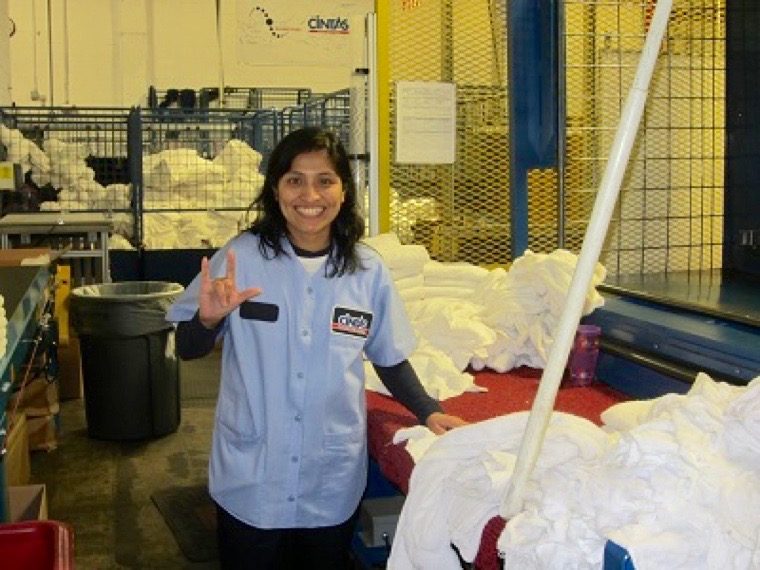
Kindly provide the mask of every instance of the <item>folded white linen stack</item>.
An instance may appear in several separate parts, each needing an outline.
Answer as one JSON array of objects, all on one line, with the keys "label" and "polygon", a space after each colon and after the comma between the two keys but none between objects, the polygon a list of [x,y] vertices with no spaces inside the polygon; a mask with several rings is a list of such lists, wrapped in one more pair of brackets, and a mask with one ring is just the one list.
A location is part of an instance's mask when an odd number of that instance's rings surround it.
[{"label": "folded white linen stack", "polygon": [[422,275],[424,265],[431,259],[428,252],[423,245],[407,245],[401,244],[397,236],[392,233],[386,233],[365,238],[364,242],[379,253],[388,267],[394,280]]},{"label": "folded white linen stack", "polygon": [[4,297],[0,294],[0,360],[4,357],[6,351],[7,341],[7,327],[8,323],[5,310],[4,303]]},{"label": "folded white linen stack", "polygon": [[[467,263],[444,263],[431,259],[422,245],[403,245],[395,234],[387,233],[366,238],[365,242],[379,252],[389,269],[418,337],[426,342],[426,361],[437,350],[435,358],[452,362],[438,368],[437,378],[420,378],[431,395],[452,397],[458,395],[453,390],[457,385],[469,391],[478,389],[467,374],[467,384],[462,384],[462,374],[470,365],[475,371],[487,367],[498,372],[503,372],[522,365],[538,368],[545,366],[556,326],[562,311],[578,257],[567,250],[557,250],[549,254],[535,254],[530,251],[516,260],[508,271],[501,268],[490,270]],[[598,263],[585,302],[584,315],[604,303],[595,287],[604,279],[605,269]],[[367,373],[367,388],[383,393],[388,393],[368,366]],[[443,369],[458,372],[440,377]]]},{"label": "folded white linen stack", "polygon": [[437,298],[439,297],[472,300],[476,291],[488,275],[489,270],[469,263],[444,263],[432,260],[423,265],[424,288],[424,298]]}]

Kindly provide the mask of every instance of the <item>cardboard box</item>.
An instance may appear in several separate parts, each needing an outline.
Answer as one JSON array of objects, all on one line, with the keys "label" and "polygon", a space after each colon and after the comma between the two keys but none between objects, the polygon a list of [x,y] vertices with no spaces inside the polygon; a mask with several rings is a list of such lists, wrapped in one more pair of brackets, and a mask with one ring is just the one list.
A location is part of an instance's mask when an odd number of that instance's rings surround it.
[{"label": "cardboard box", "polygon": [[59,345],[57,349],[58,353],[58,383],[59,397],[61,401],[75,399],[81,399],[83,396],[83,381],[79,339],[75,337],[70,337],[67,346]]},{"label": "cardboard box", "polygon": [[58,417],[56,413],[51,415],[36,417],[27,417],[27,427],[29,442],[29,451],[53,451],[57,446]]},{"label": "cardboard box", "polygon": [[0,266],[42,265],[49,265],[53,259],[58,256],[49,248],[17,248],[15,249],[8,249],[0,250]]},{"label": "cardboard box", "polygon": [[12,486],[8,487],[9,514],[10,522],[14,522],[34,520],[47,520],[48,514],[46,491],[46,486],[43,484],[33,484],[35,485]]},{"label": "cardboard box", "polygon": [[[46,378],[38,377],[26,383],[22,391],[16,392],[9,400],[7,407],[9,409],[23,410],[28,417],[39,417],[59,413],[59,389],[57,381],[48,382]],[[15,404],[19,397],[21,398],[20,403]]]},{"label": "cardboard box", "polygon": [[6,453],[3,459],[7,485],[26,485],[30,481],[31,472],[28,431],[27,421],[24,413],[8,414],[8,436],[6,442]]}]

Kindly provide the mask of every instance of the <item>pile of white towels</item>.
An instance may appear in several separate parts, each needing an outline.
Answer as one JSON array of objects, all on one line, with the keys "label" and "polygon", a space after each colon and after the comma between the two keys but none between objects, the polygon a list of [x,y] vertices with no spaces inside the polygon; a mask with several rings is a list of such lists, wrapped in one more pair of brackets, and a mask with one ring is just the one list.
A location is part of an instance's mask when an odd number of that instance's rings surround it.
[{"label": "pile of white towels", "polygon": [[[744,387],[718,383],[701,372],[686,395],[669,394],[652,400],[619,403],[602,414],[602,428],[576,416],[554,411],[536,466],[527,485],[522,511],[508,521],[497,543],[506,568],[526,570],[601,568],[605,544],[608,539],[628,549],[637,570],[686,569],[724,570],[760,568],[760,376]],[[439,437],[420,426],[398,432],[396,442],[406,442],[416,462],[394,540],[388,566],[390,570],[420,569],[457,570],[461,567],[450,545],[455,544],[466,561],[474,560],[485,523],[498,515],[516,460],[529,412],[519,412],[462,427]]]},{"label": "pile of white towels", "polygon": [[242,229],[244,212],[258,195],[263,184],[264,177],[259,171],[262,155],[243,141],[230,139],[212,160],[198,155],[197,150],[185,148],[168,149],[144,158],[143,165],[144,195],[144,244],[147,249],[207,248],[220,247]]},{"label": "pile of white towels", "polygon": [[[244,210],[250,205],[260,190],[264,178],[259,172],[262,156],[243,141],[233,139],[226,142],[213,159],[203,158],[195,148],[174,148],[143,156],[144,246],[148,249],[163,249],[219,247],[238,232]],[[114,213],[114,238],[109,245],[113,249],[129,248],[134,226],[131,216],[132,186],[128,184],[102,185],[95,180],[95,172],[86,164],[86,158],[94,153],[87,142],[68,142],[54,138],[45,138],[42,149],[17,130],[0,125],[0,141],[8,150],[8,160],[19,163],[24,172],[31,172],[32,180],[39,186],[51,185],[59,190],[57,200],[42,203],[39,209],[49,211],[105,211]]]},{"label": "pile of white towels", "polygon": [[[472,375],[464,371],[469,367],[479,371],[485,367],[501,372],[523,365],[540,368],[545,366],[553,339],[554,330],[562,311],[578,257],[567,250],[556,250],[549,254],[538,254],[528,251],[514,262],[508,270],[500,268],[490,270],[467,263],[444,263],[432,260],[423,245],[402,245],[394,232],[366,238],[365,242],[379,252],[389,269],[418,337],[418,347],[409,359],[428,393],[439,400],[456,396],[466,391],[477,391]],[[588,314],[604,302],[596,287],[605,277],[604,267],[598,264],[586,298],[583,314]],[[368,363],[365,367],[368,388],[383,393],[388,393]]]},{"label": "pile of white towels", "polygon": [[131,200],[131,187],[126,184],[111,184],[105,187],[96,181],[94,170],[87,165],[85,159],[93,154],[87,142],[68,142],[54,138],[46,138],[41,149],[32,141],[26,139],[20,131],[0,125],[0,142],[7,147],[8,160],[20,164],[24,173],[30,172],[32,180],[39,186],[50,185],[59,190],[57,202],[43,202],[40,208],[44,210],[63,210],[70,211],[85,210],[112,211],[129,210]]}]

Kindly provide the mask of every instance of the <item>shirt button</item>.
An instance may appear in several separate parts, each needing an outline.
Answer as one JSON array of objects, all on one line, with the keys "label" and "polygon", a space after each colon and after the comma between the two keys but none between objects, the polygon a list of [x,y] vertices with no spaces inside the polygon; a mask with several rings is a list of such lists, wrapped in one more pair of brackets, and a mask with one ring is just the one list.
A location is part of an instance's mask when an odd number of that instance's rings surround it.
[{"label": "shirt button", "polygon": [[312,294],[313,292],[313,288],[311,287],[307,287],[307,292],[308,294]]},{"label": "shirt button", "polygon": [[289,501],[287,502],[293,502],[295,501],[295,497],[291,495],[292,496],[288,496],[287,500]]},{"label": "shirt button", "polygon": [[296,378],[303,379],[304,375],[302,372],[298,372],[296,376],[298,377]]},{"label": "shirt button", "polygon": [[298,457],[296,456],[292,456],[291,458],[291,462],[293,463],[297,463],[298,461]]},{"label": "shirt button", "polygon": [[302,333],[301,333],[303,337],[305,337],[309,335],[309,331],[307,330],[302,330]]},{"label": "shirt button", "polygon": [[300,422],[302,420],[302,416],[299,414],[297,414],[294,418],[296,422]]}]

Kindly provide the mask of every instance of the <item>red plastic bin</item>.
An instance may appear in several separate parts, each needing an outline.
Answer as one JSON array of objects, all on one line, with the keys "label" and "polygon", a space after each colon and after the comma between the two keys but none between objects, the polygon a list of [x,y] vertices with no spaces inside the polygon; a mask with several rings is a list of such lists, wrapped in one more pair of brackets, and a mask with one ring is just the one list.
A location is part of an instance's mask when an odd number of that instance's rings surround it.
[{"label": "red plastic bin", "polygon": [[0,564],[4,570],[74,570],[74,540],[73,529],[67,524],[57,521],[43,520],[41,521],[25,521],[16,523],[0,524]]}]

